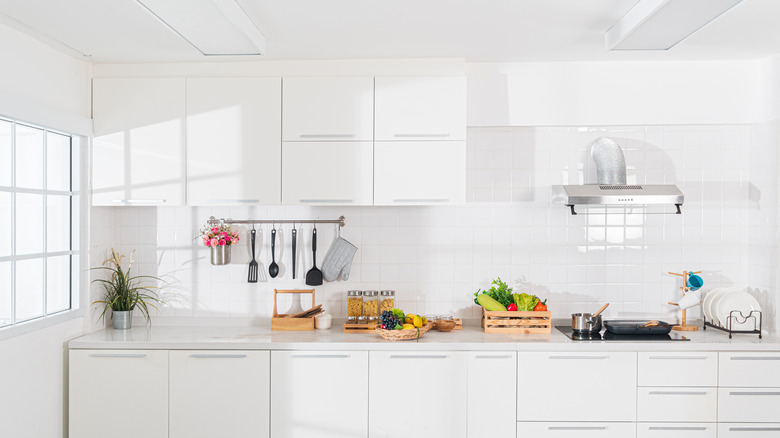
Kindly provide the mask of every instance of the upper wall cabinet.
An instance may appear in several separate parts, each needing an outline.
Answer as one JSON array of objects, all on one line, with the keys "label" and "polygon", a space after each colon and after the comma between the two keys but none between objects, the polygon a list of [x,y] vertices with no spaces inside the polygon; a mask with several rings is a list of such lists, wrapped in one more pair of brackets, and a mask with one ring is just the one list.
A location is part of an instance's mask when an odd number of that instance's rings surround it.
[{"label": "upper wall cabinet", "polygon": [[284,77],[283,82],[283,141],[373,141],[374,77]]},{"label": "upper wall cabinet", "polygon": [[186,105],[187,123],[187,205],[246,204],[275,205],[280,203],[281,185],[281,77],[269,78],[197,78],[187,79]]},{"label": "upper wall cabinet", "polygon": [[375,141],[422,140],[466,140],[466,78],[462,76],[454,77],[375,77]]},{"label": "upper wall cabinet", "polygon": [[185,80],[181,78],[95,78],[93,82],[93,121],[94,125],[92,205],[183,205],[185,197]]}]

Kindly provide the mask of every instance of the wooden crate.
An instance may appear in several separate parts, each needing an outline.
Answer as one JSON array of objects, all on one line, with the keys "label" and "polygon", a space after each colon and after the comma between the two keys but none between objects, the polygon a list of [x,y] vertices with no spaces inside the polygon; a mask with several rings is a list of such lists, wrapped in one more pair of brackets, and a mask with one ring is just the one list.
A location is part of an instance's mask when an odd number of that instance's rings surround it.
[{"label": "wooden crate", "polygon": [[485,333],[509,333],[532,334],[550,334],[552,326],[551,317],[551,312],[547,311],[486,311],[483,307],[482,312],[482,326]]},{"label": "wooden crate", "polygon": [[285,293],[286,294],[292,294],[311,293],[312,297],[312,307],[315,306],[315,289],[299,290],[278,290],[274,289],[274,304],[271,325],[272,331],[310,331],[315,329],[315,317],[301,318],[291,318],[290,315],[284,314],[278,314],[277,309],[277,294]]},{"label": "wooden crate", "polygon": [[359,324],[357,323],[346,323],[346,321],[343,325],[343,333],[375,333],[375,328],[380,324],[374,323]]}]

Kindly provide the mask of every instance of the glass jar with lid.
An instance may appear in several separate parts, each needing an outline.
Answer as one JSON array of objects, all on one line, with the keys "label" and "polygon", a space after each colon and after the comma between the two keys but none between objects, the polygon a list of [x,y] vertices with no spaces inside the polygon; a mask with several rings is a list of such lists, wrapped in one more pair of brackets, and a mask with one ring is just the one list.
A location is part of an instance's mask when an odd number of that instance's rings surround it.
[{"label": "glass jar with lid", "polygon": [[347,323],[357,323],[360,316],[362,316],[363,308],[363,300],[362,291],[358,290],[351,290],[347,292],[347,302],[346,306],[347,314]]},{"label": "glass jar with lid", "polygon": [[379,316],[385,311],[389,311],[391,312],[395,306],[395,290],[384,290],[380,292]]},{"label": "glass jar with lid", "polygon": [[363,292],[363,314],[367,319],[367,323],[373,323],[378,321],[379,310],[378,291],[374,290],[368,290]]}]

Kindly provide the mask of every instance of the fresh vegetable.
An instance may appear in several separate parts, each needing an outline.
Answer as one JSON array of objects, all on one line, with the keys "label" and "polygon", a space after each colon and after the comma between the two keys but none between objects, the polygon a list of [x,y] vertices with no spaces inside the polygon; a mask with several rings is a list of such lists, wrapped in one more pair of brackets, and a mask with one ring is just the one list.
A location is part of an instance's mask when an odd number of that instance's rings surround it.
[{"label": "fresh vegetable", "polygon": [[484,293],[477,295],[477,300],[478,304],[485,308],[486,310],[491,311],[505,311],[508,309],[499,302],[487,294]]},{"label": "fresh vegetable", "polygon": [[535,305],[538,303],[539,299],[535,296],[524,293],[520,294],[514,294],[513,298],[516,305],[518,311],[532,311]]},{"label": "fresh vegetable", "polygon": [[538,302],[533,309],[535,311],[547,311],[547,307],[546,303],[547,299],[546,299],[542,302]]},{"label": "fresh vegetable", "polygon": [[507,306],[507,311],[517,311],[517,305],[514,303],[512,303]]},{"label": "fresh vegetable", "polygon": [[478,301],[479,295],[486,295],[499,303],[505,307],[513,302],[512,295],[512,289],[498,277],[492,281],[492,285],[491,289],[484,291],[478,291],[474,293],[475,297],[475,304],[482,304]]}]

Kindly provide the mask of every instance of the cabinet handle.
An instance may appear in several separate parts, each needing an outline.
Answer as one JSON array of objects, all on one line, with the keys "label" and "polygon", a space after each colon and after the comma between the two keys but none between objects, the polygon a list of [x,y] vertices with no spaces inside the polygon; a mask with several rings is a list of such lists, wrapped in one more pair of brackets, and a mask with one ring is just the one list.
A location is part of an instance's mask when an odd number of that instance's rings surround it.
[{"label": "cabinet handle", "polygon": [[408,198],[410,199],[394,199],[393,202],[398,203],[416,203],[414,202],[421,203],[445,203],[451,200],[448,198],[420,198],[414,199]]},{"label": "cabinet handle", "polygon": [[139,203],[160,204],[168,201],[165,199],[119,199],[117,200],[112,200],[112,203],[117,203],[132,204]]},{"label": "cabinet handle", "polygon": [[399,138],[413,138],[417,137],[426,138],[446,138],[450,137],[450,134],[434,134],[436,133],[428,134],[419,134],[410,133],[406,134],[394,134],[394,137]]},{"label": "cabinet handle", "polygon": [[707,356],[650,356],[649,359],[652,360],[705,360],[709,357]]},{"label": "cabinet handle", "polygon": [[96,353],[92,354],[89,354],[89,357],[104,358],[142,358],[147,357],[147,354],[137,353]]},{"label": "cabinet handle", "polygon": [[747,391],[733,391],[728,393],[730,394],[728,395],[739,396],[760,396],[764,395],[773,396],[780,396],[780,392],[761,392],[755,391],[751,392]]},{"label": "cabinet handle", "polygon": [[327,359],[338,359],[349,358],[352,356],[348,354],[294,354],[290,356],[293,358],[306,358]]},{"label": "cabinet handle", "polygon": [[737,356],[735,357],[730,357],[730,360],[735,361],[761,361],[766,360],[775,361],[780,360],[780,356]]},{"label": "cabinet handle", "polygon": [[558,360],[558,359],[565,360],[581,360],[579,359],[588,360],[602,360],[607,359],[611,356],[606,355],[604,356],[549,356],[549,359],[553,359]]},{"label": "cabinet handle", "polygon": [[705,426],[650,426],[647,430],[670,431],[702,431],[709,429]]},{"label": "cabinet handle", "polygon": [[298,137],[303,138],[310,138],[314,139],[319,138],[353,138],[356,136],[353,134],[302,134]]},{"label": "cabinet handle", "polygon": [[390,359],[445,359],[449,357],[448,355],[392,355],[391,354]]},{"label": "cabinet handle", "polygon": [[514,357],[511,355],[478,355],[474,357],[477,359],[510,359]]},{"label": "cabinet handle", "polygon": [[648,394],[651,395],[707,395],[709,391],[649,391]]},{"label": "cabinet handle", "polygon": [[780,431],[780,427],[729,427],[729,431],[752,432],[761,432],[776,431]]},{"label": "cabinet handle", "polygon": [[351,199],[300,199],[299,202],[302,203],[338,203],[343,204],[351,203],[355,202]]},{"label": "cabinet handle", "polygon": [[206,201],[208,203],[215,204],[238,203],[258,203],[261,201],[257,199],[211,199]]},{"label": "cabinet handle", "polygon": [[245,354],[192,354],[188,357],[193,358],[200,359],[223,358],[245,358],[248,356]]},{"label": "cabinet handle", "polygon": [[548,426],[548,430],[584,431],[595,430],[605,430],[608,428],[605,426]]}]

